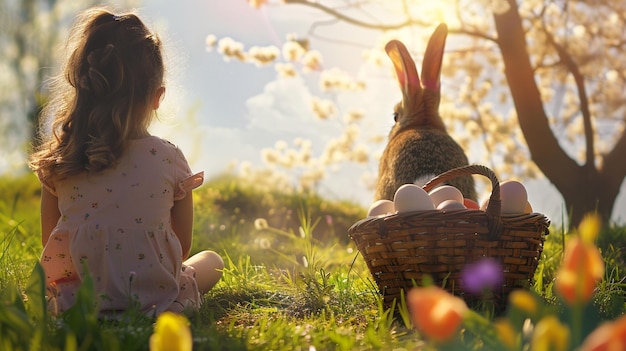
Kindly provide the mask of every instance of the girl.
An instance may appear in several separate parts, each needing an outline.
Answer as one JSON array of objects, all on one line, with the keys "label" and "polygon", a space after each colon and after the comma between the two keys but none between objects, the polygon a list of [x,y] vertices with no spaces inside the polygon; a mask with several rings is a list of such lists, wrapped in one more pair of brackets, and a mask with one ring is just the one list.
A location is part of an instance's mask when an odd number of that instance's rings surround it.
[{"label": "girl", "polygon": [[50,309],[57,314],[71,307],[82,278],[87,274],[93,276],[100,314],[113,315],[138,305],[143,312],[158,314],[167,310],[178,312],[199,306],[201,294],[211,289],[221,277],[223,261],[214,251],[203,251],[189,258],[192,238],[193,212],[192,190],[203,183],[203,173],[192,174],[185,158],[178,148],[166,141],[148,133],[148,127],[164,95],[164,66],[160,41],[135,14],[115,15],[103,9],[91,9],[82,14],[70,34],[67,49],[68,55],[63,73],[53,81],[50,101],[42,115],[53,117],[51,133],[31,155],[30,164],[42,183],[41,210],[42,240],[44,247],[41,259],[46,275]]}]

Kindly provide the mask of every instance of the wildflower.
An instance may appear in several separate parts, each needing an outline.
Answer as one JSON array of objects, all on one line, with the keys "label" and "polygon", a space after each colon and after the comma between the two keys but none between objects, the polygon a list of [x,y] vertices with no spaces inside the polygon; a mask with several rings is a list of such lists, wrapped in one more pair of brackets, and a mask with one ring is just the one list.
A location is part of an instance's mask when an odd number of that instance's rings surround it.
[{"label": "wildflower", "polygon": [[264,218],[256,218],[254,222],[254,226],[256,230],[263,230],[268,229],[269,226],[267,220]]},{"label": "wildflower", "polygon": [[449,340],[457,332],[466,312],[468,308],[465,302],[460,298],[452,295],[440,288],[433,286],[421,288],[415,288],[409,291],[407,295],[407,301],[412,320],[415,326],[423,335],[432,340],[438,342]]},{"label": "wildflower", "polygon": [[518,340],[517,332],[514,329],[512,325],[508,320],[504,319],[499,319],[494,322],[494,326],[497,333],[499,339],[505,346],[507,350],[512,350],[516,349],[516,347]]},{"label": "wildflower", "polygon": [[485,258],[474,263],[468,265],[464,268],[462,273],[463,279],[463,286],[465,291],[474,294],[480,294],[497,288],[501,283],[503,278],[501,265],[493,259],[489,258]]},{"label": "wildflower", "polygon": [[515,290],[510,293],[509,297],[509,301],[511,306],[532,316],[538,312],[538,303],[535,297],[529,292],[525,290]]},{"label": "wildflower", "polygon": [[600,281],[604,273],[604,263],[601,254],[593,242],[597,236],[600,226],[598,217],[593,216],[586,216],[579,227],[580,235],[571,239],[566,245],[562,264],[557,274],[557,278],[555,284],[555,289],[570,305],[586,303],[591,297],[598,281]]},{"label": "wildflower", "polygon": [[150,351],[188,351],[192,350],[192,336],[187,318],[182,315],[176,314],[172,312],[165,312],[158,316],[154,329],[154,332],[151,336],[149,342]]},{"label": "wildflower", "polygon": [[589,244],[593,244],[598,235],[600,231],[601,225],[601,221],[598,215],[587,215],[580,224],[578,228],[579,234],[583,241]]},{"label": "wildflower", "polygon": [[626,316],[622,316],[618,320],[603,323],[590,334],[588,336],[582,344],[580,351],[591,351],[614,350],[626,350]]},{"label": "wildflower", "polygon": [[537,322],[531,341],[531,350],[536,351],[565,351],[569,350],[570,331],[569,331],[568,327],[560,322],[557,317],[550,315]]}]

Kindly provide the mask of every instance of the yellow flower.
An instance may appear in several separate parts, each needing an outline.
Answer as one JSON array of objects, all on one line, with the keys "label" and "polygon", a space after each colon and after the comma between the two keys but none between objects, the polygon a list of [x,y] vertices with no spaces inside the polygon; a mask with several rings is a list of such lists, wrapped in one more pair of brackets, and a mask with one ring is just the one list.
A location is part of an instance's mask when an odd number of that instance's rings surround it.
[{"label": "yellow flower", "polygon": [[154,329],[154,332],[151,336],[149,341],[150,351],[191,351],[193,343],[192,340],[192,335],[189,326],[189,322],[185,316],[169,312],[165,312],[158,316]]},{"label": "yellow flower", "polygon": [[502,342],[506,346],[507,350],[515,350],[518,342],[518,337],[517,333],[509,321],[505,319],[499,319],[494,322],[494,326],[498,335],[498,337]]},{"label": "yellow flower", "polygon": [[442,289],[434,286],[422,288],[415,288],[409,291],[407,295],[407,301],[412,320],[416,328],[426,337],[434,341],[441,342],[451,339],[458,330],[461,323],[468,308],[465,302],[458,297],[454,296]]},{"label": "yellow flower", "polygon": [[578,230],[580,236],[585,243],[590,244],[594,244],[595,240],[599,234],[601,226],[601,221],[600,217],[596,214],[587,214],[583,219],[579,225]]},{"label": "yellow flower", "polygon": [[569,350],[570,331],[569,331],[568,327],[560,322],[557,317],[550,315],[539,321],[535,328],[531,341],[531,350],[536,351],[565,351]]},{"label": "yellow flower", "polygon": [[519,289],[511,292],[509,296],[509,301],[511,305],[515,307],[521,311],[528,313],[527,314],[532,316],[536,314],[538,310],[538,306],[537,301],[528,291]]}]

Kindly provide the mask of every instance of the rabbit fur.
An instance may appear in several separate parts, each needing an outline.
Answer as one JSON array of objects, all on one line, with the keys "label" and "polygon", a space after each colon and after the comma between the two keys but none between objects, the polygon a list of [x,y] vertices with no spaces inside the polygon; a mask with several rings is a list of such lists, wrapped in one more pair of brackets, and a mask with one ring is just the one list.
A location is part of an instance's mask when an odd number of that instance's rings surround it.
[{"label": "rabbit fur", "polygon": [[[468,165],[468,160],[463,150],[449,135],[438,111],[440,99],[440,77],[443,53],[447,34],[447,25],[441,24],[436,29],[430,39],[426,49],[422,66],[421,81],[417,72],[415,64],[404,44],[397,40],[388,41],[385,49],[393,64],[398,82],[402,92],[402,100],[394,108],[395,123],[390,132],[388,143],[381,157],[375,199],[385,199],[392,200],[397,189],[404,184],[411,183],[422,185],[436,175],[456,167]],[[469,175],[449,180],[448,184],[457,187],[465,197],[476,201],[477,197],[473,178]]]}]

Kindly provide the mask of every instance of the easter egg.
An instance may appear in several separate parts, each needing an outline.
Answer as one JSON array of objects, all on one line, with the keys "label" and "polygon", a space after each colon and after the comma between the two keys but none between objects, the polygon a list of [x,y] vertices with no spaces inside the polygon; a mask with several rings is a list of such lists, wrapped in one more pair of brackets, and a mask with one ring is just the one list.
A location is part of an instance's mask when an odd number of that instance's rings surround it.
[{"label": "easter egg", "polygon": [[395,208],[399,213],[406,212],[428,210],[434,210],[435,208],[431,199],[427,192],[420,187],[414,184],[406,184],[399,187],[394,196],[394,204]]},{"label": "easter egg", "polygon": [[376,201],[370,205],[367,215],[368,217],[372,217],[390,214],[395,212],[394,202],[386,199],[382,199]]},{"label": "easter egg", "polygon": [[476,209],[476,210],[480,209],[480,208],[479,204],[475,201],[471,199],[464,198],[463,201],[464,206],[468,209]]},{"label": "easter egg", "polygon": [[463,196],[460,190],[452,186],[448,185],[444,185],[436,188],[430,191],[429,194],[435,207],[437,207],[441,203],[446,200],[454,200],[458,202],[463,203]]},{"label": "easter egg", "polygon": [[533,210],[531,205],[528,201],[524,210],[524,214],[528,214],[533,213]]},{"label": "easter egg", "polygon": [[520,182],[512,180],[501,182],[500,185],[501,213],[506,214],[520,214],[524,213],[527,203],[528,203],[527,192],[524,186]]},{"label": "easter egg", "polygon": [[455,210],[466,209],[466,206],[462,203],[456,200],[443,200],[437,207],[438,210]]}]

